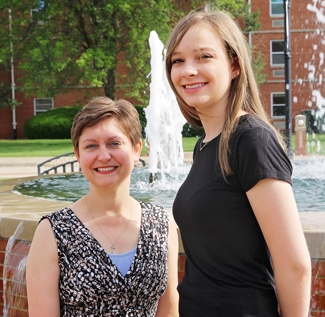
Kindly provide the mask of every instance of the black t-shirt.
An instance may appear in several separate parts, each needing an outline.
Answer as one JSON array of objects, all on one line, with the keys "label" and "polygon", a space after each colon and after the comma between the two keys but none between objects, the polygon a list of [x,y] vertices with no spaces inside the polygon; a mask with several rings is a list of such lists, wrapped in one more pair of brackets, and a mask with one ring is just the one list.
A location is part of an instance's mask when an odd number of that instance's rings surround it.
[{"label": "black t-shirt", "polygon": [[187,257],[184,277],[178,288],[180,296],[180,317],[274,317],[279,316],[270,255],[261,231],[245,193],[259,181],[266,178],[275,178],[291,183],[292,166],[287,156],[279,144],[273,131],[258,119],[250,115],[245,115],[239,118],[238,125],[231,138],[229,147],[229,161],[233,174],[225,181],[221,173],[218,158],[219,135],[200,151],[200,139],[195,147],[193,164],[187,177],[177,194],[173,207],[174,216],[180,230],[185,252]]}]

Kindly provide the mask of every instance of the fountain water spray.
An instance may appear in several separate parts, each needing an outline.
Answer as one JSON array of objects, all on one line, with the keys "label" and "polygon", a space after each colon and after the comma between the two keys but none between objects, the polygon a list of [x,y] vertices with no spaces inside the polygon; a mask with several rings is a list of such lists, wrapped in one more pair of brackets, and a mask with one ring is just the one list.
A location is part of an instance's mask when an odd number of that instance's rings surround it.
[{"label": "fountain water spray", "polygon": [[15,309],[22,307],[24,302],[24,297],[26,293],[25,288],[25,272],[26,266],[27,256],[21,257],[20,253],[15,251],[20,249],[20,243],[17,239],[23,230],[23,222],[21,221],[18,225],[13,235],[9,238],[7,243],[4,262],[3,269],[3,317],[13,316]]},{"label": "fountain water spray", "polygon": [[[315,53],[310,56],[310,61],[303,66],[309,71],[308,75],[309,85],[312,89],[312,97],[308,104],[308,105],[311,108],[315,102],[316,108],[311,110],[311,114],[313,117],[313,121],[312,132],[321,133],[325,133],[325,96],[321,95],[320,89],[323,90],[324,81],[323,77],[324,67],[324,57],[325,55],[322,49],[325,43],[324,38],[324,34],[323,27],[325,23],[324,5],[324,1],[313,0],[312,3],[307,4],[306,9],[314,14],[315,21],[322,27],[315,29],[315,33],[307,36],[315,40],[312,47]],[[295,99],[298,100],[298,97]]]},{"label": "fountain water spray", "polygon": [[147,120],[147,125],[145,129],[149,154],[149,172],[150,170],[149,182],[152,183],[158,179],[158,166],[160,166],[161,179],[164,180],[165,174],[173,171],[183,164],[184,156],[182,145],[182,128],[186,121],[180,111],[174,94],[170,87],[166,77],[165,68],[165,53],[164,46],[155,31],[151,31],[149,38],[149,43],[151,51],[151,72],[150,95],[149,105],[145,108],[145,112]]}]

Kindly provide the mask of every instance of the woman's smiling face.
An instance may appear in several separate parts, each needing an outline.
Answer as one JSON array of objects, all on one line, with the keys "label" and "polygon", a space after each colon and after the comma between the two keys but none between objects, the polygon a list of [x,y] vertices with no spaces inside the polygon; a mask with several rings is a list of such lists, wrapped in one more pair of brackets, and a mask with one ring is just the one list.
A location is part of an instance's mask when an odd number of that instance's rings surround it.
[{"label": "woman's smiling face", "polygon": [[81,168],[85,177],[94,185],[104,186],[108,185],[121,184],[124,180],[129,179],[135,163],[139,157],[141,149],[141,142],[134,148],[129,137],[122,128],[120,123],[114,118],[102,119],[96,126],[86,127],[82,132],[79,141],[79,153],[75,152]]},{"label": "woman's smiling face", "polygon": [[189,28],[172,54],[172,59],[171,78],[176,90],[180,96],[188,105],[197,109],[199,113],[212,115],[217,111],[224,111],[227,105],[231,82],[233,78],[233,70],[225,50],[224,43],[216,33],[206,24],[196,24]]}]

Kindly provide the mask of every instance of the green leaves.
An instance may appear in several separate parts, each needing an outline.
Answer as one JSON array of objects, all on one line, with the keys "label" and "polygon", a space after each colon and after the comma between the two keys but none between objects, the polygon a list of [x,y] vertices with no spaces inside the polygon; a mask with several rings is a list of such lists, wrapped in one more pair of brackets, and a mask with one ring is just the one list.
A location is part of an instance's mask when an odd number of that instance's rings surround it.
[{"label": "green leaves", "polygon": [[[28,95],[36,95],[40,97],[53,97],[57,94],[63,93],[71,87],[80,86],[101,87],[106,95],[115,98],[117,88],[125,97],[134,97],[143,105],[147,105],[149,97],[150,49],[148,42],[150,31],[155,30],[164,44],[167,40],[171,29],[179,19],[190,11],[205,4],[206,1],[194,0],[190,2],[182,0],[175,1],[165,0],[73,0],[46,1],[43,7],[38,0],[23,1],[19,0],[1,0],[0,7],[4,13],[0,17],[0,67],[8,69],[11,54],[10,47],[12,42],[14,61],[20,72],[16,84],[16,89],[23,91]],[[258,12],[249,15],[246,0],[219,0],[210,2],[212,7],[216,5],[230,11],[241,23],[246,30],[252,30],[258,27]],[[12,15],[12,32],[9,31],[9,7]]]}]

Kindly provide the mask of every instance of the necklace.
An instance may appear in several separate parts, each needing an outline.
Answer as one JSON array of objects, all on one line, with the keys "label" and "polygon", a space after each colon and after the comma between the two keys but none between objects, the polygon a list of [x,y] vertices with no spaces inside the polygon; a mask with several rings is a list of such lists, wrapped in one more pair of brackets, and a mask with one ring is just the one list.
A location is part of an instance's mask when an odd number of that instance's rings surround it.
[{"label": "necklace", "polygon": [[201,140],[200,142],[200,151],[201,151],[208,145],[210,141],[204,143],[203,144]]},{"label": "necklace", "polygon": [[111,253],[114,254],[115,248],[116,250],[115,244],[118,240],[123,234],[126,230],[130,221],[131,215],[133,208],[133,203],[131,199],[131,202],[132,206],[130,210],[130,213],[129,218],[124,229],[123,230],[114,241],[111,240],[105,232],[104,232],[96,221],[92,213],[88,203],[88,195],[86,195],[86,203],[89,211],[93,220],[99,229],[102,233],[111,243],[110,250],[111,248]]},{"label": "necklace", "polygon": [[[205,137],[206,136],[202,137],[201,141],[200,142],[200,151],[202,151],[214,138],[211,140],[207,142],[202,142],[202,141]],[[221,128],[218,133],[216,137],[215,138],[220,135],[220,132],[221,134],[223,128]]]}]

